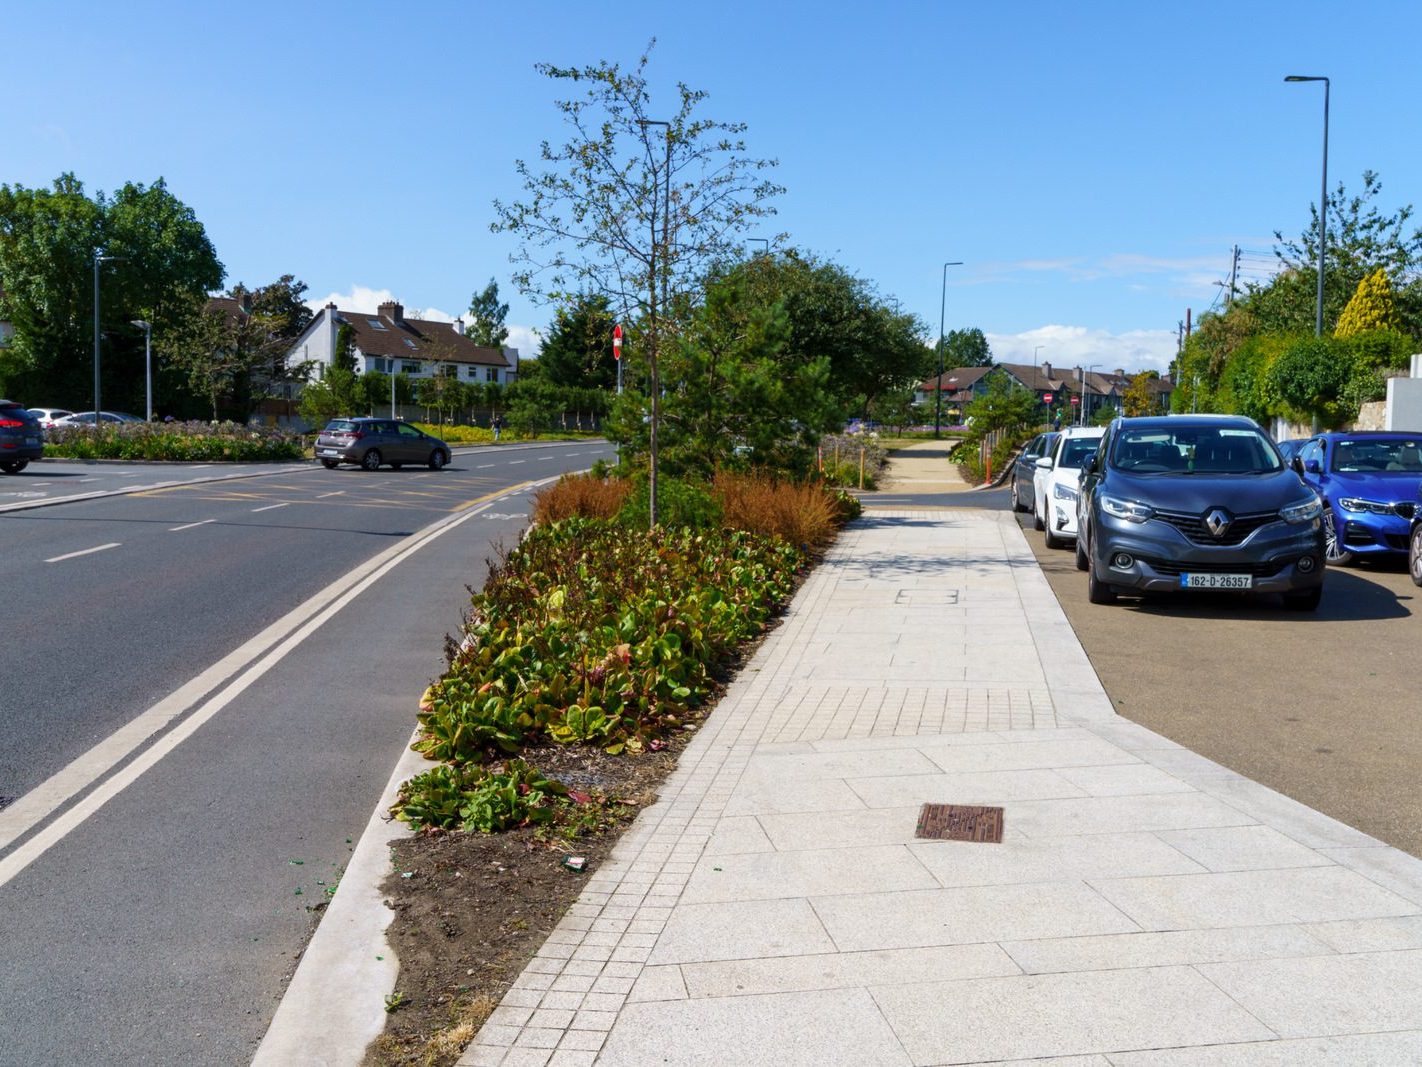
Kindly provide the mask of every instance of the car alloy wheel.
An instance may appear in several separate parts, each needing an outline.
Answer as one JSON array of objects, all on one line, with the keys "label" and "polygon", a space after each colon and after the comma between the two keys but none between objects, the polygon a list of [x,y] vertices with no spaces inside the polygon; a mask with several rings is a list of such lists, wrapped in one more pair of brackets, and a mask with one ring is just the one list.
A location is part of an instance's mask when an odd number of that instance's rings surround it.
[{"label": "car alloy wheel", "polygon": [[431,470],[437,471],[443,468],[448,461],[447,457],[443,450],[439,449],[435,449],[431,454],[427,464]]},{"label": "car alloy wheel", "polygon": [[1036,496],[1034,491],[1031,510],[1033,517],[1034,530],[1041,531],[1045,530],[1046,526],[1042,515],[1037,506]]},{"label": "car alloy wheel", "polygon": [[362,456],[361,465],[366,471],[374,472],[380,467],[382,460],[380,452],[376,449],[370,449]]},{"label": "car alloy wheel", "polygon": [[6,473],[13,474],[17,474],[24,470],[28,465],[28,460],[18,460],[16,461],[8,461],[0,464],[0,469],[3,469]]},{"label": "car alloy wheel", "polygon": [[1324,507],[1322,519],[1325,536],[1325,552],[1327,563],[1337,566],[1343,566],[1352,562],[1355,557],[1354,553],[1343,548],[1336,520],[1333,511],[1328,507]]},{"label": "car alloy wheel", "polygon": [[1051,549],[1060,549],[1066,547],[1065,540],[1055,535],[1051,527],[1049,518],[1044,526],[1044,543],[1046,548]]},{"label": "car alloy wheel", "polygon": [[1084,545],[1084,537],[1079,525],[1078,534],[1075,544],[1075,559],[1077,571],[1086,571],[1089,566],[1089,560]]},{"label": "car alloy wheel", "polygon": [[1417,524],[1412,528],[1409,545],[1409,569],[1411,578],[1415,585],[1422,586],[1422,524]]}]

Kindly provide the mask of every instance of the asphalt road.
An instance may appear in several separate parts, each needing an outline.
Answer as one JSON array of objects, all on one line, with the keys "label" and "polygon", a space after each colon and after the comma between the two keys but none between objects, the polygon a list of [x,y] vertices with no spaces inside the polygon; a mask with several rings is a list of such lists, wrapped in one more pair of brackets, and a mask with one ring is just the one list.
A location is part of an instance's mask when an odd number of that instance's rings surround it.
[{"label": "asphalt road", "polygon": [[[612,455],[607,445],[571,443],[460,452],[446,471],[299,470],[0,514],[0,588],[14,614],[0,656],[0,796],[21,798],[0,811],[0,1003],[0,1064],[232,1064],[249,1062],[320,910],[413,729],[417,693],[443,668],[443,647],[499,544],[512,545],[526,521],[529,493],[504,491]],[[240,666],[197,694],[167,726],[129,751],[114,745],[166,699],[239,648],[249,653]],[[90,783],[45,817],[15,829],[48,783],[77,774]],[[300,608],[384,552],[392,564],[316,614]],[[308,625],[258,647],[259,634],[294,612]],[[443,532],[421,539],[409,536],[443,521]]]},{"label": "asphalt road", "polygon": [[[1422,642],[1422,591],[1412,584],[1403,563],[1328,569],[1322,603],[1316,615],[1287,612],[1274,597],[1197,594],[1098,606],[1087,602],[1085,574],[1076,570],[1073,551],[1046,550],[1028,515],[1017,516],[1042,568],[1119,713],[1211,759],[1416,856],[1422,856],[1422,733],[1422,681],[1417,658]],[[1010,507],[1007,489],[987,493]]]}]

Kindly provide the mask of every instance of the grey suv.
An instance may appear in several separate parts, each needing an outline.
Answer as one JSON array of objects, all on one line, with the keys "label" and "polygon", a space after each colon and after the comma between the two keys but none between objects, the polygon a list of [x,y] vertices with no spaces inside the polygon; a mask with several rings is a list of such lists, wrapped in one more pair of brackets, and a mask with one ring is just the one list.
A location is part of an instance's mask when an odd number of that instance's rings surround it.
[{"label": "grey suv", "polygon": [[321,432],[316,441],[315,455],[326,468],[331,469],[342,463],[354,463],[369,471],[375,471],[382,465],[388,465],[397,470],[408,463],[426,465],[433,470],[439,470],[449,462],[449,447],[441,440],[423,432],[411,425],[396,420],[359,417],[332,420]]},{"label": "grey suv", "polygon": [[1324,578],[1325,550],[1321,500],[1283,460],[1270,438],[1250,419],[1235,416],[1185,415],[1118,419],[1111,423],[1096,454],[1083,467],[1078,507],[1077,566],[1088,572],[1088,599],[1097,604],[1114,602],[1116,595],[1195,590],[1278,592],[1290,608],[1309,612],[1319,605]]}]

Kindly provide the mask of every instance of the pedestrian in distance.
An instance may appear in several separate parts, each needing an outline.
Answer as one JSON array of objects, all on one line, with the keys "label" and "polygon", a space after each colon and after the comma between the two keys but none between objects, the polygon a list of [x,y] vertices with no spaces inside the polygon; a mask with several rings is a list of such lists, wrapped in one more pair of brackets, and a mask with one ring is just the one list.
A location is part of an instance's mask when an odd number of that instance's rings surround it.
[{"label": "pedestrian in distance", "polygon": [[498,441],[501,435],[501,431],[504,425],[502,416],[495,414],[491,421],[491,427],[493,431],[493,437],[494,441]]}]

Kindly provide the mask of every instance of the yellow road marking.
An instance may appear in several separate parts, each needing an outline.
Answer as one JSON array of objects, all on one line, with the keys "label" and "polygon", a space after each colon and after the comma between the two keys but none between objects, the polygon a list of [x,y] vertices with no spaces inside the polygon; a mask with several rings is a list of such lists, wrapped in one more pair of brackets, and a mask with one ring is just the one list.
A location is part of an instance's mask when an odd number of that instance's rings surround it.
[{"label": "yellow road marking", "polygon": [[465,502],[454,507],[450,510],[456,513],[477,505],[502,494],[511,493],[534,484],[536,480],[529,480],[490,492],[482,496]]}]

